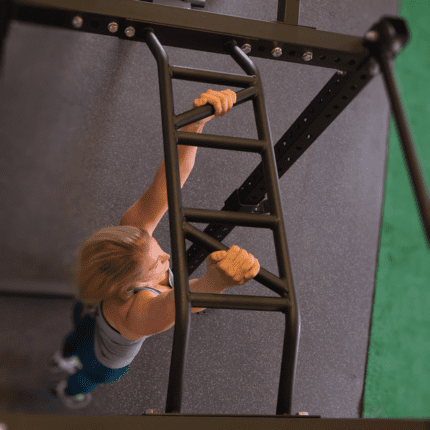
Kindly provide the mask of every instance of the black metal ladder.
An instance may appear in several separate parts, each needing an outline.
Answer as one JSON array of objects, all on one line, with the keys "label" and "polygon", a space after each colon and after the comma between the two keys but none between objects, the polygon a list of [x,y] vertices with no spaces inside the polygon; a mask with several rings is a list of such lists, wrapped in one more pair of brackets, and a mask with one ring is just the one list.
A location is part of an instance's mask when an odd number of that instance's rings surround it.
[{"label": "black metal ladder", "polygon": [[[175,326],[166,409],[165,413],[181,413],[183,380],[190,325],[191,307],[227,308],[232,309],[276,311],[285,313],[286,321],[282,361],[276,415],[290,415],[300,333],[300,314],[295,295],[287,245],[282,206],[279,193],[277,167],[264,101],[262,84],[257,67],[237,44],[235,40],[228,40],[223,47],[249,76],[170,66],[166,52],[154,33],[154,29],[148,26],[145,30],[147,44],[157,61],[162,117],[163,140],[165,159],[173,272],[175,281]],[[233,295],[189,293],[189,280],[185,268],[187,264],[185,245],[185,238],[198,244],[209,253],[229,249],[214,238],[191,226],[188,222],[208,222],[215,221],[227,226],[242,226],[272,229],[280,278],[261,268],[259,273],[254,279],[278,294],[280,298]],[[264,176],[269,202],[264,201],[266,210],[250,205],[240,205],[240,211],[217,211],[187,208],[182,207],[179,165],[177,150],[177,144],[259,153],[262,157]],[[258,140],[208,135],[176,131],[182,127],[214,114],[215,110],[211,105],[199,107],[177,116],[174,113],[172,79],[179,79],[246,88],[236,93],[237,99],[235,106],[252,99],[257,124]],[[236,201],[240,202],[240,196],[238,192]],[[271,211],[269,216],[260,214]]]}]

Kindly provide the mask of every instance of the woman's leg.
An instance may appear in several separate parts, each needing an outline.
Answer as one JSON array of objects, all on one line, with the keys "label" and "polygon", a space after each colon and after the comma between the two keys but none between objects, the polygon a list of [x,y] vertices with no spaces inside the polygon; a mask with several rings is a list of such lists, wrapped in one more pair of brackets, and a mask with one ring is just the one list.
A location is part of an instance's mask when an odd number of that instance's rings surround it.
[{"label": "woman's leg", "polygon": [[74,306],[73,313],[73,320],[75,329],[66,339],[62,351],[63,357],[67,358],[78,354],[77,353],[78,345],[80,344],[79,337],[76,330],[86,315],[82,316],[83,306],[82,302],[78,301]]},{"label": "woman's leg", "polygon": [[88,315],[79,321],[76,330],[69,335],[66,339],[63,351],[64,357],[78,356],[83,366],[83,368],[68,378],[68,386],[65,391],[67,395],[73,395],[90,392],[98,385],[102,383],[109,383],[114,382],[121,378],[129,370],[130,365],[124,367],[119,369],[110,369],[99,362],[96,357],[94,351],[94,338],[95,320]]},{"label": "woman's leg", "polygon": [[125,368],[117,369],[113,369],[105,368],[109,371],[97,375],[87,372],[85,368],[70,376],[69,376],[67,389],[65,389],[65,393],[70,396],[73,396],[77,394],[83,394],[87,393],[91,391],[95,388],[102,383],[111,383],[116,381],[122,377],[128,370],[131,366],[126,366]]}]

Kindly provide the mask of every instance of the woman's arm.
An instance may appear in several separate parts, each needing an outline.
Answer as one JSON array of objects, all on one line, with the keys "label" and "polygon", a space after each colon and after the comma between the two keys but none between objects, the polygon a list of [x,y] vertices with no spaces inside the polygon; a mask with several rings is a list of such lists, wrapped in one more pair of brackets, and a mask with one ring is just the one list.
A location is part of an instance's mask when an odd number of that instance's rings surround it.
[{"label": "woman's arm", "polygon": [[[151,235],[162,218],[168,209],[167,185],[166,178],[165,161],[164,158],[156,173],[153,183],[137,201],[126,211],[121,220],[120,225],[128,225],[135,226],[148,231]],[[194,100],[194,107],[198,107],[209,103],[213,105],[217,114],[180,129],[182,131],[202,133],[204,124],[214,117],[221,117],[230,111],[233,105],[236,101],[236,93],[231,90],[226,90],[219,92],[209,90],[205,93],[201,94],[200,98]],[[179,145],[178,150],[178,154],[181,188],[182,188],[189,176],[194,166],[197,148],[193,146]]]}]

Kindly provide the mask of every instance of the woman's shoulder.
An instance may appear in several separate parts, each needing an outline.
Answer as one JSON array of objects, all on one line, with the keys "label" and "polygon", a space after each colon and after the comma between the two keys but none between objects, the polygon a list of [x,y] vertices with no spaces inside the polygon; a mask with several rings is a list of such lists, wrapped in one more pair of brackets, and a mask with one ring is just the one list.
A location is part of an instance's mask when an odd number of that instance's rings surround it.
[{"label": "woman's shoulder", "polygon": [[[135,290],[136,288],[138,289],[142,287],[148,287],[159,291],[162,292],[168,291],[172,289],[170,286],[169,279],[169,271],[167,271],[162,278],[152,284],[148,284],[144,282],[142,282],[136,283],[136,285]],[[138,292],[142,291],[146,291],[150,292],[152,290],[141,289],[143,290],[138,291]]]},{"label": "woman's shoulder", "polygon": [[160,284],[153,285],[149,286],[145,284],[140,285],[143,287],[148,287],[151,289],[139,289],[139,284],[136,285],[137,291],[135,288],[136,294],[133,296],[139,295],[143,295],[140,293],[151,293],[159,295],[152,290],[155,290],[161,293],[162,293],[173,290],[168,286]]}]

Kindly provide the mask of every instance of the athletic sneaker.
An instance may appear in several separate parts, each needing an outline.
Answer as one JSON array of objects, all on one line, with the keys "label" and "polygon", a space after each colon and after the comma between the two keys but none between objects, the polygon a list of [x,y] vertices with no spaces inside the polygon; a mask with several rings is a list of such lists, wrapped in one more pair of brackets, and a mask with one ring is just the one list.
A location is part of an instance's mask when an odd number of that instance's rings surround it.
[{"label": "athletic sneaker", "polygon": [[47,361],[48,368],[51,373],[56,374],[63,372],[67,372],[70,376],[83,368],[82,364],[78,356],[74,356],[67,358],[62,356],[61,350],[57,350]]},{"label": "athletic sneaker", "polygon": [[79,394],[72,396],[70,396],[65,393],[65,388],[66,390],[68,384],[67,380],[62,380],[54,387],[54,393],[68,409],[79,409],[83,408],[87,406],[91,403],[92,399],[92,394],[90,393]]}]

